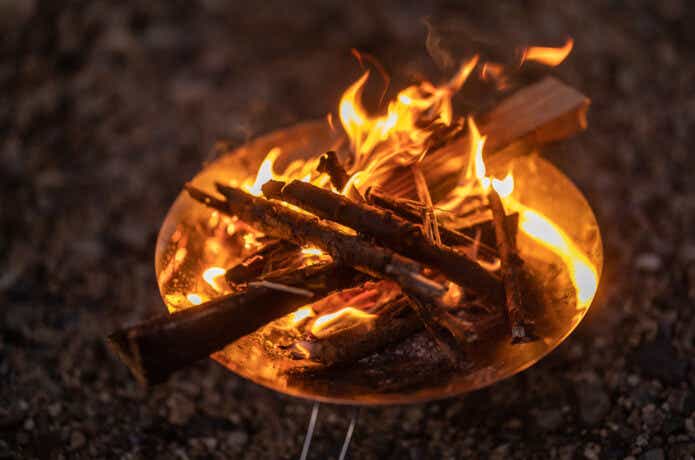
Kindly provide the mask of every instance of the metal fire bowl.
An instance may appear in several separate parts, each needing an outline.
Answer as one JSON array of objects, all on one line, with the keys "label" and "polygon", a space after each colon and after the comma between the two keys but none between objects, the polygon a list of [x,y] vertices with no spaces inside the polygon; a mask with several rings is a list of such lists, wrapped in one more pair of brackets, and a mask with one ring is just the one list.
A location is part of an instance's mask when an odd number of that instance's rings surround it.
[{"label": "metal fire bowl", "polygon": [[[519,251],[531,273],[540,306],[535,315],[537,332],[542,339],[531,343],[511,345],[508,335],[472,345],[470,366],[462,370],[453,370],[438,358],[436,347],[423,332],[349,367],[314,373],[297,372],[302,363],[268,353],[258,332],[244,337],[210,356],[233,372],[256,383],[286,394],[325,402],[367,405],[414,403],[453,396],[484,387],[530,367],[561,343],[583,319],[590,303],[579,307],[566,264],[551,252],[520,232],[518,239]],[[595,267],[600,278],[603,261],[602,243],[595,216],[583,195],[564,174],[538,155],[523,155],[501,160],[492,155],[487,167],[498,178],[511,170],[515,178],[515,199],[547,216],[567,234]],[[203,240],[210,235],[203,230],[211,212],[182,192],[171,207],[158,236],[155,265],[163,299],[172,294],[185,294],[199,289],[201,272],[210,264]],[[270,148],[279,147],[284,153],[277,163],[279,171],[290,159],[314,156],[341,144],[340,135],[333,133],[324,121],[313,121],[279,130],[251,141],[208,164],[192,181],[196,186],[211,192],[215,181],[242,180],[255,172]],[[182,238],[187,238],[186,262],[163,283],[162,271],[170,262]],[[238,256],[227,254],[223,258],[226,267],[238,261]]]}]

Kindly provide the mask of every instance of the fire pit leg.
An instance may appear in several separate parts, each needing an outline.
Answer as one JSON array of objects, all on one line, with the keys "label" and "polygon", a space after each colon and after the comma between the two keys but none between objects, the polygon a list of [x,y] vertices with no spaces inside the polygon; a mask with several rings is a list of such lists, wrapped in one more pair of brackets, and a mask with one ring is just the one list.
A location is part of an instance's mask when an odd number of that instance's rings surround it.
[{"label": "fire pit leg", "polygon": [[319,410],[320,404],[319,402],[314,402],[311,414],[309,423],[305,437],[301,454],[300,456],[300,460],[306,460],[313,437],[314,432]]},{"label": "fire pit leg", "polygon": [[338,460],[344,460],[346,457],[354,431],[359,415],[359,407],[354,407],[351,414],[350,423],[339,455]]}]

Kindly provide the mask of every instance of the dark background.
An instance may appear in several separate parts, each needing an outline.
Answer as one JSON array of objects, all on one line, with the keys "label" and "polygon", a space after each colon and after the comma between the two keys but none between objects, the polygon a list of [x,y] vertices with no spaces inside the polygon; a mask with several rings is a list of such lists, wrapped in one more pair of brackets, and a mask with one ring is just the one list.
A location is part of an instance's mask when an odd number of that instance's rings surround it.
[{"label": "dark background", "polygon": [[[473,458],[691,458],[695,453],[695,314],[695,210],[692,145],[695,116],[695,14],[687,0],[558,2],[548,1],[454,3],[347,1],[279,2],[247,7],[224,1],[54,2],[0,0],[0,458],[48,457],[163,458],[297,458],[312,404],[278,395],[232,375],[213,362],[202,362],[146,394],[104,346],[103,337],[115,328],[162,311],[153,270],[154,243],[160,223],[183,183],[198,171],[218,139],[238,143],[264,132],[335,110],[340,93],[361,71],[348,50],[353,47],[375,54],[393,75],[396,88],[422,73],[438,81],[444,78],[426,54],[424,16],[447,26],[452,42],[465,48],[473,37],[503,48],[532,43],[560,44],[568,34],[576,38],[575,53],[555,73],[593,98],[589,132],[554,149],[549,155],[586,193],[598,216],[605,241],[606,265],[598,297],[586,320],[562,346],[532,369],[489,388],[459,398],[408,407],[363,409],[350,454],[358,459]],[[336,458],[348,420],[349,408],[323,406],[311,458]]]}]

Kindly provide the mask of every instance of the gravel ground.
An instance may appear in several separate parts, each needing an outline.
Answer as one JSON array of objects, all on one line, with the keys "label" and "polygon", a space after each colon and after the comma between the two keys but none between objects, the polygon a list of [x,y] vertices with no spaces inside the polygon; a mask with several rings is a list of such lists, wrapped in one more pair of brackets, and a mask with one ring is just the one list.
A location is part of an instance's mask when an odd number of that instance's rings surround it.
[{"label": "gravel ground", "polygon": [[[353,459],[483,458],[693,458],[695,454],[695,234],[695,187],[690,179],[695,164],[689,151],[695,119],[695,11],[686,0],[553,2],[547,1],[424,4],[420,2],[318,2],[291,6],[287,1],[246,8],[222,1],[56,2],[0,0],[0,276],[0,458],[297,458],[312,404],[278,395],[233,376],[212,362],[203,362],[150,392],[143,392],[104,346],[103,337],[115,327],[162,311],[153,272],[154,243],[160,222],[181,186],[211,157],[213,142],[223,139],[237,144],[254,135],[334,110],[339,94],[360,72],[348,50],[353,47],[376,54],[393,74],[395,87],[422,72],[441,79],[425,49],[425,29],[420,19],[428,15],[457,29],[451,43],[470,44],[467,34],[502,44],[535,42],[560,43],[568,33],[576,38],[576,52],[556,73],[593,97],[589,133],[553,149],[552,157],[589,196],[602,226],[606,252],[605,272],[594,307],[580,327],[561,347],[532,369],[485,390],[454,399],[414,406],[362,410],[351,453]],[[349,408],[323,406],[311,458],[335,458],[349,419]]]}]

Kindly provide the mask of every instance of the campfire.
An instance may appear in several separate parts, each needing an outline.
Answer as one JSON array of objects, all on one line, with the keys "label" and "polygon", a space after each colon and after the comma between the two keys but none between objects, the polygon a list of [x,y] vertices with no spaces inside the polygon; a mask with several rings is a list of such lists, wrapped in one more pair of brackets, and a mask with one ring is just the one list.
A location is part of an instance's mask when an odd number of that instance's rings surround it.
[{"label": "campfire", "polygon": [[[362,106],[361,93],[371,75],[367,71],[344,92],[335,115],[268,134],[218,158],[187,184],[163,223],[157,244],[156,269],[160,291],[170,313],[114,333],[109,343],[143,383],[160,383],[174,371],[208,355],[236,373],[278,391],[314,399],[354,403],[411,402],[452,395],[487,385],[532,365],[569,335],[586,313],[596,292],[602,265],[601,237],[590,206],[569,179],[539,155],[539,147],[585,130],[589,99],[551,76],[521,88],[509,89],[509,76],[501,65],[476,58],[466,60],[449,80],[438,86],[426,81],[401,90],[380,115],[371,114]],[[493,79],[505,92],[495,107],[482,113],[457,114],[451,99],[470,78]],[[528,47],[519,59],[557,66],[573,47],[570,40],[562,49]]]}]

